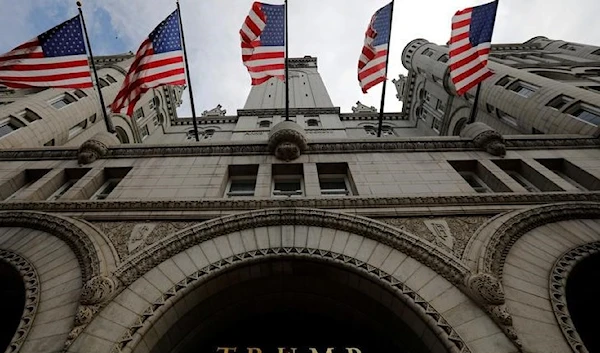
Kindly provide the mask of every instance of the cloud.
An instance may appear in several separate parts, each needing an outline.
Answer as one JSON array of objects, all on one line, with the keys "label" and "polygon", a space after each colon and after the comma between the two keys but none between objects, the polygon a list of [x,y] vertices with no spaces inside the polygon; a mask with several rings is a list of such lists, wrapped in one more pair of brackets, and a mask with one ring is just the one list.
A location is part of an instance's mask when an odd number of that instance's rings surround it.
[{"label": "cloud", "polygon": [[[363,43],[364,33],[372,15],[378,8],[386,4],[387,0],[289,0],[290,56],[314,55],[318,57],[319,69],[333,102],[346,113],[358,99],[368,105],[379,106],[381,85],[373,89],[366,96],[361,93],[356,77],[357,59]],[[243,106],[250,88],[250,78],[241,61],[238,31],[252,4],[253,0],[181,0],[181,4],[197,112],[222,104],[231,114]],[[600,45],[600,22],[595,18],[600,11],[600,2],[596,0],[572,0],[567,6],[563,0],[501,0],[493,41],[497,43],[518,43],[539,35],[580,43]],[[136,51],[141,42],[159,22],[175,9],[175,1],[153,0],[96,0],[83,3],[97,53]],[[486,2],[487,0],[423,0],[419,1],[397,1],[395,5],[389,72],[390,79],[406,72],[401,62],[401,53],[407,43],[416,38],[424,38],[436,43],[445,43],[450,35],[450,19],[457,10]],[[0,31],[17,35],[0,37],[0,51],[6,51],[37,33],[36,21],[45,23],[61,16],[61,11],[72,13],[76,10],[71,0],[25,0],[14,10],[13,0],[0,0],[0,5],[11,9],[0,14]],[[396,111],[401,108],[393,85],[388,85],[386,100],[386,111]],[[180,115],[190,115],[189,100],[186,95],[184,104],[180,109]],[[283,0],[272,0],[273,4]]]}]

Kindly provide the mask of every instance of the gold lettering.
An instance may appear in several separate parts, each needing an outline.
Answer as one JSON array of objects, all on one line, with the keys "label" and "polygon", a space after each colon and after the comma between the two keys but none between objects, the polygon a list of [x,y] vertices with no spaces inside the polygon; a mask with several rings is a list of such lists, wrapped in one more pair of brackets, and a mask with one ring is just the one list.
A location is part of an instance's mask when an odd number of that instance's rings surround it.
[{"label": "gold lettering", "polygon": [[231,349],[232,352],[236,352],[237,348],[236,346],[236,348],[222,347],[218,347],[216,352],[223,351],[223,353],[229,353]]},{"label": "gold lettering", "polygon": [[248,353],[262,353],[262,350],[259,348],[248,348]]},{"label": "gold lettering", "polygon": [[278,348],[278,352],[281,353],[296,353],[297,348]]},{"label": "gold lettering", "polygon": [[346,348],[347,352],[348,353],[363,353],[359,350],[361,349],[355,348]]},{"label": "gold lettering", "polygon": [[[309,348],[311,351],[311,353],[319,353],[317,349],[313,348]],[[327,353],[333,353],[334,348],[328,348],[326,352]]]}]

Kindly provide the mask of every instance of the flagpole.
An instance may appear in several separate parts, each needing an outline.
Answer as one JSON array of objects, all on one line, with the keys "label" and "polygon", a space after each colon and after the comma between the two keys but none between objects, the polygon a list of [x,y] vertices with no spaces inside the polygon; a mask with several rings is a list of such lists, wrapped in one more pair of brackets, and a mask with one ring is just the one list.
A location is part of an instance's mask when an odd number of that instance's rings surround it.
[{"label": "flagpole", "polygon": [[481,88],[481,84],[480,82],[477,86],[477,88],[475,96],[474,101],[470,114],[469,120],[468,122],[469,124],[475,122],[477,112],[478,108],[480,93]]},{"label": "flagpole", "polygon": [[386,59],[385,74],[382,89],[382,93],[380,107],[378,122],[378,128],[377,137],[381,137],[383,120],[384,110],[385,98],[387,79],[389,59],[390,55],[391,43],[392,28],[393,20],[394,0],[392,0],[391,4],[390,15],[390,31],[388,41],[388,54],[386,55]]},{"label": "flagpole", "polygon": [[187,53],[186,49],[184,33],[182,20],[179,0],[176,1],[179,19],[181,36],[183,49],[184,53],[184,57],[187,80],[188,84],[192,115],[195,136],[197,143],[199,140],[198,126],[195,109],[194,99],[191,80]]},{"label": "flagpole", "polygon": [[96,88],[98,92],[100,101],[101,109],[106,126],[108,132],[115,133],[116,131],[112,122],[106,111],[106,107],[100,85],[99,84],[99,80],[96,68],[93,54],[86,26],[85,21],[82,10],[82,5],[81,1],[77,1],[78,10],[79,12],[89,53],[91,63],[96,83]]},{"label": "flagpole", "polygon": [[285,109],[286,121],[290,121],[289,114],[289,70],[288,65],[289,67],[288,58],[288,7],[287,0],[284,1],[285,11],[285,74],[286,96],[286,102]]}]

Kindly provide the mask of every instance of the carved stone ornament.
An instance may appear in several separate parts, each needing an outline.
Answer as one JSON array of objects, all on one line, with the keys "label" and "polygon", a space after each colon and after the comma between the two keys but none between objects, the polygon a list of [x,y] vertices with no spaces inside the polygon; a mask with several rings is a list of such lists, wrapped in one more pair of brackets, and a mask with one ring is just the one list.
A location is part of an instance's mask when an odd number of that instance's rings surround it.
[{"label": "carved stone ornament", "polygon": [[505,295],[501,282],[494,276],[487,273],[480,273],[470,276],[467,280],[467,286],[475,298],[476,298],[484,304],[497,305],[505,304]]},{"label": "carved stone ornament", "polygon": [[101,303],[105,302],[112,297],[115,293],[118,286],[118,280],[109,277],[103,276],[96,276],[85,283],[83,287],[81,298],[81,303],[85,305],[92,305]]},{"label": "carved stone ornament", "polygon": [[201,116],[203,117],[214,116],[225,116],[226,114],[226,110],[221,108],[223,107],[219,104],[216,107],[210,110],[206,110],[202,112]]},{"label": "carved stone ornament", "polygon": [[352,109],[353,113],[372,112],[377,112],[377,108],[376,108],[373,106],[370,107],[363,104],[359,101],[357,101],[355,107],[352,107]]},{"label": "carved stone ornament", "polygon": [[95,135],[90,139],[84,142],[79,148],[77,158],[80,165],[84,165],[89,164],[107,155],[108,153],[108,147],[112,145],[117,145],[120,143],[117,137],[107,132],[102,132]]},{"label": "carved stone ornament", "polygon": [[[5,351],[7,353],[19,352],[29,333],[34,321],[40,298],[40,287],[38,275],[33,265],[19,254],[6,250],[0,249],[0,261],[8,263],[18,271],[23,281],[25,292],[25,303],[23,313],[16,331]],[[0,312],[0,317],[3,315]]]},{"label": "carved stone ornament", "polygon": [[585,346],[574,325],[567,305],[566,290],[567,279],[575,266],[584,259],[593,255],[600,253],[600,241],[582,245],[570,250],[558,259],[554,265],[550,276],[549,291],[549,295],[556,320],[564,336],[574,353],[589,353],[588,349]]},{"label": "carved stone ornament", "polygon": [[294,122],[290,121],[283,121],[273,127],[269,135],[268,147],[269,151],[275,155],[279,159],[285,161],[289,161],[297,159],[308,147],[304,129]]},{"label": "carved stone ornament", "polygon": [[493,155],[502,157],[506,155],[506,145],[502,135],[484,123],[478,122],[468,124],[461,132],[459,136],[472,139],[475,146]]}]

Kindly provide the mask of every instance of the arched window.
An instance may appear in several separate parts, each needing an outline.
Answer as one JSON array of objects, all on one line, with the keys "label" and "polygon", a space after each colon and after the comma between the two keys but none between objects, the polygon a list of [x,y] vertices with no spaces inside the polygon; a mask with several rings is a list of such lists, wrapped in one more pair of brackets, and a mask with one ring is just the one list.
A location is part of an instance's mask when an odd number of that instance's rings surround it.
[{"label": "arched window", "polygon": [[202,134],[201,139],[206,140],[212,139],[215,131],[214,129],[206,129]]},{"label": "arched window", "polygon": [[382,127],[382,131],[381,135],[384,136],[395,136],[393,129],[394,128],[388,125],[383,125]]},{"label": "arched window", "polygon": [[307,126],[310,127],[318,127],[319,125],[319,121],[316,119],[308,119],[306,122]]},{"label": "arched window", "polygon": [[115,128],[117,136],[121,144],[126,144],[130,143],[128,136],[125,130],[121,127],[117,126]]},{"label": "arched window", "polygon": [[271,122],[268,120],[261,120],[259,123],[259,127],[262,128],[269,128],[271,126]]},{"label": "arched window", "polygon": [[377,129],[374,127],[369,125],[364,127],[365,133],[370,136],[377,136]]}]

